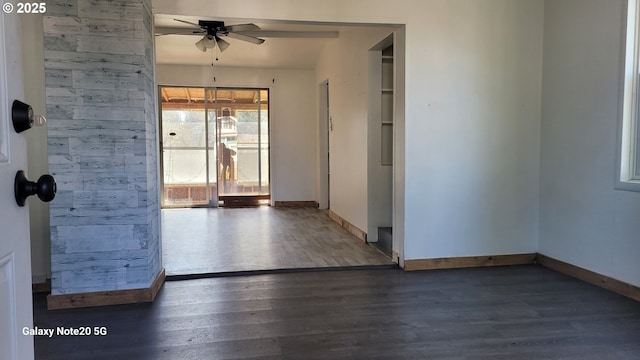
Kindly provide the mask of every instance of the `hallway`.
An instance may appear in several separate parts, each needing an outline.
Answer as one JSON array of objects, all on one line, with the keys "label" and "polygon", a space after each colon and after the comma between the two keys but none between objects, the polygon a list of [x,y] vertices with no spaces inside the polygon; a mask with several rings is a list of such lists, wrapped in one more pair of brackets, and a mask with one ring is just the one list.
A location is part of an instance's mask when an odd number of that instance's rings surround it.
[{"label": "hallway", "polygon": [[356,238],[330,219],[325,211],[312,208],[279,208],[265,206],[248,208],[218,208],[162,209],[162,243],[164,267],[168,276],[261,271],[269,270],[377,266],[394,266],[393,262],[373,247]]}]

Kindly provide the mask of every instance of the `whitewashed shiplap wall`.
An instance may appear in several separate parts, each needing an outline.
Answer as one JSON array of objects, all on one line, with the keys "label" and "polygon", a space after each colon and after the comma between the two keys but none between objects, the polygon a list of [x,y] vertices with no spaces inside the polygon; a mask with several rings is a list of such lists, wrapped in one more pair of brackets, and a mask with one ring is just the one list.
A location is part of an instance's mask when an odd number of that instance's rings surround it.
[{"label": "whitewashed shiplap wall", "polygon": [[51,249],[52,291],[53,295],[149,287],[161,270],[156,128],[156,114],[154,78],[152,14],[150,0],[56,0],[47,2],[47,13],[44,17],[45,74],[50,172],[55,176],[58,184],[58,195],[51,205]]}]

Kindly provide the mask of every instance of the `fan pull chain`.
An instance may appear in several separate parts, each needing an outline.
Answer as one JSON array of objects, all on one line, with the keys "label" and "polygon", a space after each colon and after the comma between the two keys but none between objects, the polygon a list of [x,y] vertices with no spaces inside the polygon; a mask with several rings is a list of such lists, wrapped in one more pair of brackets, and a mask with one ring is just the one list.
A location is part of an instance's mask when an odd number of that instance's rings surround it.
[{"label": "fan pull chain", "polygon": [[[215,84],[216,80],[215,73],[215,69],[213,59],[214,56],[212,51],[211,53],[211,64],[213,81]],[[217,62],[217,58],[216,56],[216,60]]]}]

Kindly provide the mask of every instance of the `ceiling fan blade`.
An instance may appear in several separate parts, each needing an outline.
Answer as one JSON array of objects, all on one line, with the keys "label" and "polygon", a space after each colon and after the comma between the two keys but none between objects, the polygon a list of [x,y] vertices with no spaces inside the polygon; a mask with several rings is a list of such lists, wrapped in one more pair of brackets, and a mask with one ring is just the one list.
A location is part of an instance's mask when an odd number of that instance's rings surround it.
[{"label": "ceiling fan blade", "polygon": [[199,24],[183,20],[179,19],[175,19],[175,18],[172,20],[176,21],[191,25],[196,27],[201,28],[201,26]]},{"label": "ceiling fan blade", "polygon": [[255,37],[241,34],[237,33],[229,32],[226,36],[240,40],[248,42],[259,45],[260,44],[264,43],[264,41],[266,40]]},{"label": "ceiling fan blade", "polygon": [[161,27],[155,27],[155,35],[201,35],[206,34],[206,30],[198,29],[200,30],[192,29],[181,28]]},{"label": "ceiling fan blade", "polygon": [[156,37],[160,36],[173,35],[181,35],[183,34],[175,33],[156,33],[155,35]]},{"label": "ceiling fan blade", "polygon": [[201,35],[206,34],[206,30],[202,29],[196,29],[176,27],[155,27],[155,35]]},{"label": "ceiling fan blade", "polygon": [[268,38],[270,37],[273,38],[336,38],[340,35],[338,31],[271,31],[269,30],[265,31],[259,30],[261,31],[240,31],[243,35],[256,36]]},{"label": "ceiling fan blade", "polygon": [[240,32],[251,31],[260,30],[260,28],[256,25],[252,23],[247,23],[249,24],[238,24],[234,25],[226,26],[227,31],[232,32]]}]

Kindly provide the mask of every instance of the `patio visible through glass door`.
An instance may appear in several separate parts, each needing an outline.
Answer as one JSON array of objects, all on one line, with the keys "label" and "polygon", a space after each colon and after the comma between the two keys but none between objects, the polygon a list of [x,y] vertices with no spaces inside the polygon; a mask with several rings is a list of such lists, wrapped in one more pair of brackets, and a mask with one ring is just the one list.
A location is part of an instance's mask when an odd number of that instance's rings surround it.
[{"label": "patio visible through glass door", "polygon": [[237,203],[256,203],[269,200],[269,93],[267,89],[161,87],[161,130],[163,207],[190,207]]},{"label": "patio visible through glass door", "polygon": [[217,113],[218,175],[219,184],[218,195],[221,200],[231,197],[242,196],[254,196],[263,197],[269,194],[269,152],[268,131],[269,127],[268,116],[268,91],[263,89],[218,89],[208,90],[208,97],[215,99],[215,106]]}]

